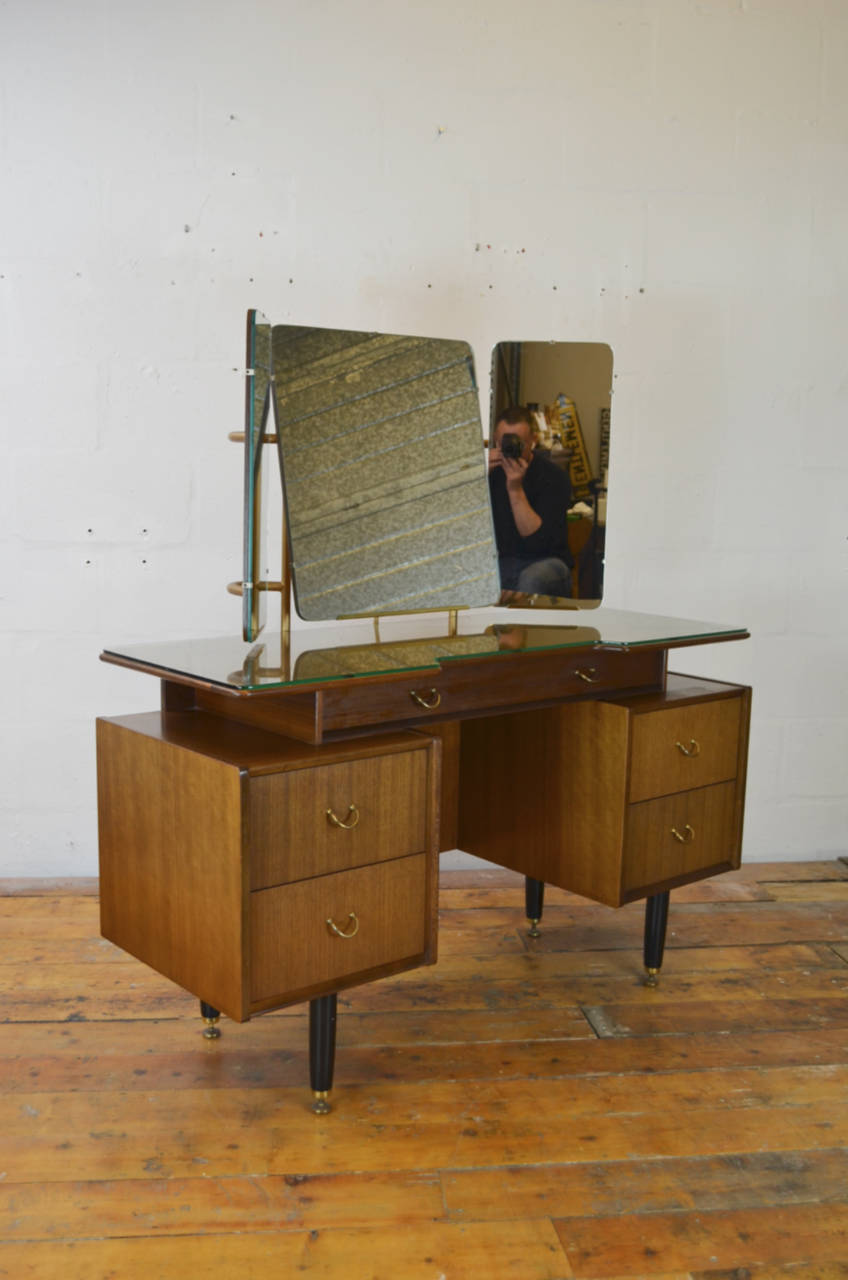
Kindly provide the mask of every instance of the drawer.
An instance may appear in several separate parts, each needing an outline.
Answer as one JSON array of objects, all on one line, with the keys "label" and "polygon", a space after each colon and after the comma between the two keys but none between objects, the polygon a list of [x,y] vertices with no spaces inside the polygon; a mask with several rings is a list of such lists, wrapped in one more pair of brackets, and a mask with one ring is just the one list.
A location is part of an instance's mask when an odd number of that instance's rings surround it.
[{"label": "drawer", "polygon": [[623,897],[671,878],[684,878],[698,871],[738,865],[739,845],[735,782],[729,782],[630,805],[627,810],[622,872]]},{"label": "drawer", "polygon": [[[254,1003],[325,984],[342,981],[379,966],[423,955],[427,941],[427,909],[426,856],[421,854],[321,877],[250,894],[250,995]],[[340,931],[354,936],[339,936],[326,922],[333,920]]]},{"label": "drawer", "polygon": [[249,787],[249,836],[251,889],[260,889],[424,851],[427,839],[427,777],[428,749],[400,752],[252,778]]},{"label": "drawer", "polygon": [[632,728],[630,780],[628,795],[630,802],[637,802],[664,795],[734,779],[737,775],[740,733],[741,697],[696,702],[633,715]]},{"label": "drawer", "polygon": [[445,720],[483,711],[627,689],[659,688],[663,682],[664,654],[654,650],[606,651],[578,648],[511,655],[507,652],[482,659],[463,659],[446,663],[437,671],[410,672],[377,681],[358,681],[326,688],[321,693],[321,719],[324,730],[337,731],[365,725],[425,722],[429,719]]}]

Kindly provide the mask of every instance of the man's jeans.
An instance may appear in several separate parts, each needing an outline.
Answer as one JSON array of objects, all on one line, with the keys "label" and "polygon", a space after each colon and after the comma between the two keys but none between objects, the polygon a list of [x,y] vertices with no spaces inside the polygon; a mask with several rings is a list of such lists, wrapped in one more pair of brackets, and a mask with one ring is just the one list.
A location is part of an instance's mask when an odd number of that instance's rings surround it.
[{"label": "man's jeans", "polygon": [[505,590],[514,590],[531,595],[536,594],[567,598],[571,596],[571,571],[563,561],[553,557],[530,562],[525,561],[518,557],[500,557],[499,563],[501,586]]}]

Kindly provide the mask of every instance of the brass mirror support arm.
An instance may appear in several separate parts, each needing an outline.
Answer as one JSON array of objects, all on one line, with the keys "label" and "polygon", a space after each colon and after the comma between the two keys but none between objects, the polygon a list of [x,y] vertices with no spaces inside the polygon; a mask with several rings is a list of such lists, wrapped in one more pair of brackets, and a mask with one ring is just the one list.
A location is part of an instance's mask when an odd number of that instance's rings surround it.
[{"label": "brass mirror support arm", "polygon": [[[245,439],[245,431],[235,431],[228,433],[228,441],[236,443],[244,443]],[[276,444],[278,438],[275,433],[266,433],[261,437],[264,444]]]},{"label": "brass mirror support arm", "polygon": [[[232,582],[227,584],[227,592],[241,597],[247,584],[260,591],[279,592],[281,611],[280,626],[281,642],[283,653],[283,666],[288,667],[288,643],[290,632],[291,606],[291,574],[285,501],[284,494],[281,516],[281,576],[279,581],[262,581],[255,583]],[[233,442],[244,443],[246,437],[244,430],[228,433],[228,439]],[[276,444],[278,439],[276,433],[263,434],[263,443]]]}]

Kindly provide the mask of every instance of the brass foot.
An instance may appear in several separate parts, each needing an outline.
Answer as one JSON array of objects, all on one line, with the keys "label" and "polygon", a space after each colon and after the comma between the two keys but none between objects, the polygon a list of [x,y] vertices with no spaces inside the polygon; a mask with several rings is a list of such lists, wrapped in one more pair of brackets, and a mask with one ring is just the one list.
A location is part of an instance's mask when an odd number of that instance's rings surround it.
[{"label": "brass foot", "polygon": [[204,1021],[206,1025],[202,1033],[203,1037],[209,1040],[220,1038],[221,1032],[217,1025],[218,1021],[218,1017],[210,1018],[205,1017]]},{"label": "brass foot", "polygon": [[530,928],[527,936],[533,938],[541,937],[541,932],[539,928],[540,918],[530,918],[529,920]]},{"label": "brass foot", "polygon": [[644,984],[646,987],[657,988],[659,981],[659,968],[646,968],[646,974]]},{"label": "brass foot", "polygon": [[322,1115],[330,1113],[332,1108],[328,1100],[328,1091],[314,1091],[312,1109],[313,1113],[317,1115]]}]

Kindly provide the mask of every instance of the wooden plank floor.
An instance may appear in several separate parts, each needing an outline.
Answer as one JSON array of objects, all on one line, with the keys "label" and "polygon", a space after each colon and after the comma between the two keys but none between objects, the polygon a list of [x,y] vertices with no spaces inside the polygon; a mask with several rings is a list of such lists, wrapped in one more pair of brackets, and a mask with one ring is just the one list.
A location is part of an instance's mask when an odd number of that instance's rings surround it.
[{"label": "wooden plank floor", "polygon": [[333,1114],[318,1118],[309,1111],[305,1011],[301,1006],[240,1026],[224,1021],[221,1040],[204,1041],[195,1001],[98,937],[96,884],[0,882],[0,1276],[23,1280],[246,1280],[304,1274],[324,1280],[558,1280],[565,1277],[733,1280],[811,1277],[848,1280],[848,866],[836,862],[760,865],[673,893],[666,960],[658,990],[641,985],[641,905],[615,912],[549,888],[541,939],[527,939],[521,878],[503,871],[451,872],[442,877],[440,964],[340,996],[339,1044]]}]

